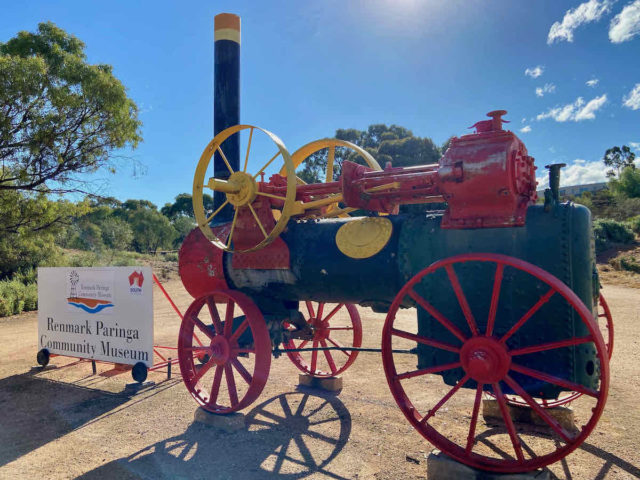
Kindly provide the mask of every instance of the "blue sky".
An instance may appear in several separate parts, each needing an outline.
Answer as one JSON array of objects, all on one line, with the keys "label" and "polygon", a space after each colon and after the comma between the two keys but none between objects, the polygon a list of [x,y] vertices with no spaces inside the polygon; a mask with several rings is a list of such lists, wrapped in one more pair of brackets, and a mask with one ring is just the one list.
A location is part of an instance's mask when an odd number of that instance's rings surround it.
[{"label": "blue sky", "polygon": [[509,0],[372,0],[184,1],[117,1],[103,2],[34,0],[27,2],[3,2],[0,23],[0,42],[23,30],[35,31],[38,22],[50,20],[85,42],[90,63],[109,63],[141,109],[144,142],[134,152],[124,152],[144,165],[147,173],[133,177],[131,166],[124,165],[115,176],[102,175],[110,181],[103,193],[126,198],[146,198],[161,206],[181,192],[190,192],[196,164],[213,131],[213,16],[228,11],[242,17],[241,120],[270,130],[280,137],[291,152],[309,141],[334,135],[336,128],[364,128],[373,123],[396,123],[441,144],[451,135],[460,135],[492,109],[508,109],[509,128],[523,139],[543,178],[544,164],[561,161],[569,164],[563,184],[588,183],[605,179],[600,160],[605,150],[613,145],[631,144],[640,154],[640,0],[539,1]]}]

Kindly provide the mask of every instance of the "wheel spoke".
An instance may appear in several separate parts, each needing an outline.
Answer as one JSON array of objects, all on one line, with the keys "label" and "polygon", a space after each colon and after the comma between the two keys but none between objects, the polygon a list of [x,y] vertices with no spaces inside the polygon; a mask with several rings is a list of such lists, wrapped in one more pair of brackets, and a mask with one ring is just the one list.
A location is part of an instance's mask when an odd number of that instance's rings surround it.
[{"label": "wheel spoke", "polygon": [[486,334],[488,337],[492,336],[494,327],[497,309],[501,286],[503,275],[504,265],[498,262],[494,278],[494,283],[492,293],[491,304],[487,323]]},{"label": "wheel spoke", "polygon": [[260,174],[261,173],[276,159],[281,153],[279,150],[259,171],[253,176],[253,179],[257,178]]},{"label": "wheel spoke", "polygon": [[227,304],[227,308],[225,313],[224,332],[224,337],[229,339],[233,330],[234,310],[234,302],[232,299],[228,299]]},{"label": "wheel spoke", "polygon": [[434,407],[434,408],[429,411],[420,421],[421,424],[425,424],[429,419],[435,415],[438,410],[469,380],[470,376],[467,374],[453,387],[450,390]]},{"label": "wheel spoke", "polygon": [[552,342],[520,348],[509,352],[511,356],[523,355],[533,353],[555,349],[588,343],[593,341],[593,337],[589,335],[588,336],[572,338],[560,341]]},{"label": "wheel spoke", "polygon": [[475,437],[475,433],[479,412],[480,404],[481,404],[483,388],[484,384],[478,382],[477,387],[472,416],[471,419],[465,452],[468,457],[471,453],[474,445]]},{"label": "wheel spoke", "polygon": [[568,390],[585,394],[597,398],[599,397],[599,392],[583,386],[574,382],[568,381],[549,374],[513,363],[511,365],[511,369],[515,371],[523,374],[564,388]]},{"label": "wheel spoke", "polygon": [[295,342],[294,344],[294,348],[303,348],[308,344],[309,340],[304,340],[304,341],[300,343],[298,347],[295,347]]},{"label": "wheel spoke", "polygon": [[446,343],[433,340],[414,334],[396,329],[392,329],[391,332],[394,335],[433,347],[457,353],[461,352],[459,348],[452,345]]},{"label": "wheel spoke", "polygon": [[209,401],[211,403],[216,404],[220,388],[221,380],[223,371],[223,367],[217,364],[212,385],[211,394]]},{"label": "wheel spoke", "polygon": [[341,349],[340,351],[346,355],[346,356],[350,357],[352,353],[343,349],[344,348],[341,344],[334,340],[329,337],[326,339],[336,347]]},{"label": "wheel spoke", "polygon": [[231,360],[232,364],[248,385],[250,385],[252,381],[252,376],[240,362],[237,358],[235,358]]},{"label": "wheel spoke", "polygon": [[498,383],[494,383],[492,386],[505,424],[517,458],[520,463],[524,462],[524,457],[521,444],[514,425],[508,410],[504,395],[503,394]]},{"label": "wheel spoke", "polygon": [[246,173],[247,168],[248,164],[249,154],[251,146],[252,136],[253,135],[254,127],[251,127],[248,142],[243,170],[242,171]]},{"label": "wheel spoke", "polygon": [[236,330],[229,338],[229,342],[231,343],[238,340],[238,339],[244,332],[248,327],[249,325],[247,320],[245,317],[245,319]]},{"label": "wheel spoke", "polygon": [[333,145],[329,147],[326,176],[325,182],[332,182],[333,180],[334,163],[335,157],[335,145]]},{"label": "wheel spoke", "polygon": [[214,298],[212,296],[208,296],[206,300],[207,305],[212,319],[214,328],[217,335],[222,335],[222,326],[218,311],[216,306]]},{"label": "wheel spoke", "polygon": [[312,303],[309,301],[305,301],[306,304],[308,312],[311,318],[314,317],[315,317],[315,315]]},{"label": "wheel spoke", "polygon": [[[315,373],[317,366],[317,357],[318,351],[313,349],[312,353],[311,364],[310,368],[312,373]],[[318,348],[318,341],[314,340],[313,343],[313,348]]]},{"label": "wheel spoke", "polygon": [[239,403],[235,380],[232,368],[230,363],[226,363],[224,367],[228,391],[230,402],[232,407]]},{"label": "wheel spoke", "polygon": [[555,292],[554,288],[550,288],[545,295],[541,297],[531,309],[519,320],[512,327],[500,340],[501,343],[504,343],[534,315],[542,306],[548,302],[551,297]]},{"label": "wheel spoke", "polygon": [[[207,218],[205,224],[208,225],[213,219],[229,202],[229,200],[225,200],[225,202],[224,202],[208,217]],[[204,226],[206,225],[201,225]]]},{"label": "wheel spoke", "polygon": [[261,192],[260,191],[256,192],[257,195],[264,196],[270,198],[276,199],[284,202],[285,200],[286,202],[286,197],[284,197],[272,194],[265,192]]},{"label": "wheel spoke", "polygon": [[321,320],[323,312],[324,306],[325,305],[323,302],[319,302],[318,304],[317,313],[317,319],[320,320]]},{"label": "wheel spoke", "polygon": [[464,315],[471,332],[472,336],[476,336],[479,334],[475,320],[467,301],[456,274],[452,265],[446,265],[445,269]]},{"label": "wheel spoke", "polygon": [[209,327],[206,326],[197,316],[193,315],[191,319],[194,323],[205,335],[211,339],[213,339],[215,335],[212,334]]},{"label": "wheel spoke", "polygon": [[403,373],[395,376],[398,380],[402,380],[428,374],[440,372],[457,368],[461,366],[461,362],[452,363],[425,368]]},{"label": "wheel spoke", "polygon": [[412,288],[409,292],[410,297],[415,301],[432,316],[440,323],[452,333],[458,339],[463,342],[467,340],[467,337],[450,321],[423,298],[419,295]]},{"label": "wheel spoke", "polygon": [[[341,303],[340,303],[323,319],[322,320],[323,323],[328,323],[331,318],[345,305]],[[320,318],[320,313],[319,316]]]},{"label": "wheel spoke", "polygon": [[514,380],[507,374],[503,380],[514,390],[514,392],[527,402],[545,422],[568,443],[572,443],[575,439],[568,431],[561,426],[557,420],[552,417]]},{"label": "wheel spoke", "polygon": [[232,238],[236,224],[238,215],[239,209],[235,209],[230,231],[229,236],[227,240],[227,244],[226,245],[227,249],[230,248]]},{"label": "wheel spoke", "polygon": [[[324,354],[331,371],[334,376],[337,370],[335,363],[330,351],[326,350],[324,350]],[[323,340],[319,343],[321,343],[322,347],[327,348],[327,344],[325,340]]]},{"label": "wheel spoke", "polygon": [[220,147],[219,145],[217,148],[217,150],[221,156],[230,173],[233,174],[234,172],[226,156]]},{"label": "wheel spoke", "polygon": [[247,205],[251,212],[256,222],[264,236],[264,238],[265,238],[269,237],[264,227],[260,221],[256,213],[251,204]]},{"label": "wheel spoke", "polygon": [[209,371],[211,367],[215,364],[211,358],[208,362],[200,366],[200,367],[196,373],[192,378],[191,380],[193,385],[195,386],[202,377]]},{"label": "wheel spoke", "polygon": [[232,351],[237,354],[239,353],[248,354],[250,354],[255,353],[255,349],[247,348],[236,348]]}]

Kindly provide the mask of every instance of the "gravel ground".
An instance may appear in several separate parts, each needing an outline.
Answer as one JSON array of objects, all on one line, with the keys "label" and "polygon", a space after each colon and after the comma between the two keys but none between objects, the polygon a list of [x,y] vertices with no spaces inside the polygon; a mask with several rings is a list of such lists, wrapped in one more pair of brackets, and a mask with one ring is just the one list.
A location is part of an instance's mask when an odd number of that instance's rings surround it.
[{"label": "gravel ground", "polygon": [[[134,394],[124,387],[131,381],[129,373],[115,375],[108,365],[98,365],[98,375],[92,375],[90,364],[59,357],[52,360],[55,368],[35,369],[37,318],[33,312],[0,320],[0,478],[100,478],[137,479],[180,478],[253,479],[284,478],[385,479],[426,478],[426,458],[432,447],[405,420],[388,389],[379,353],[361,354],[344,376],[344,390],[338,395],[297,388],[298,371],[285,356],[273,360],[268,384],[257,402],[246,409],[246,428],[234,433],[222,433],[193,421],[196,405],[174,371],[174,378],[167,380],[165,372],[151,373],[149,377],[156,384]],[[582,447],[561,462],[550,467],[552,478],[583,479],[617,479],[640,478],[640,410],[636,404],[640,394],[640,332],[639,319],[640,290],[612,284],[603,289],[612,310],[616,328],[616,347],[611,365],[612,377],[608,403],[598,426]],[[155,295],[156,343],[175,346],[179,320],[156,288]],[[364,331],[363,346],[378,348],[384,316],[361,308]],[[183,311],[191,300],[176,278],[165,285]],[[452,436],[457,433],[457,420],[465,417],[454,401],[450,408]],[[434,385],[434,395],[443,394],[442,385]]]}]

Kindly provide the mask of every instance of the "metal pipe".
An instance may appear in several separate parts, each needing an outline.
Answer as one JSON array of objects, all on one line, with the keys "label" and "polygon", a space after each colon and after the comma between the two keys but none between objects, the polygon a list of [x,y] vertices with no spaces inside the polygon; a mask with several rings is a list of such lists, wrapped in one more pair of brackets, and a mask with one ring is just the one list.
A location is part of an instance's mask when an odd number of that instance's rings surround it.
[{"label": "metal pipe", "polygon": [[[214,136],[227,128],[240,123],[240,16],[228,13],[222,13],[215,16],[214,21]],[[239,170],[240,156],[240,134],[230,136],[221,147],[225,154],[233,171]],[[225,180],[231,175],[219,152],[214,153],[214,169],[213,176],[219,179]],[[233,209],[232,205],[226,205],[216,217],[216,222],[222,223],[231,221],[233,214]],[[226,201],[226,195],[221,191],[214,191],[214,208],[216,209]]]},{"label": "metal pipe", "polygon": [[550,164],[545,166],[549,171],[549,187],[551,191],[553,198],[555,202],[559,202],[559,194],[560,172],[561,168],[565,167],[567,165],[564,163],[558,163],[556,164]]}]

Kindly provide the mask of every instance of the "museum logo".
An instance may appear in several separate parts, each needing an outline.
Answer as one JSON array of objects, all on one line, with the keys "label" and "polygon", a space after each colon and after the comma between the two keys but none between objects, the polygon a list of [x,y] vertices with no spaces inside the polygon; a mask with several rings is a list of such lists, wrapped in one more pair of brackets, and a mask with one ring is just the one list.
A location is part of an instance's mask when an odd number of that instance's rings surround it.
[{"label": "museum logo", "polygon": [[144,277],[142,271],[138,272],[134,271],[128,277],[130,287],[129,288],[130,293],[136,295],[141,295],[143,292],[142,286],[144,282]]}]

